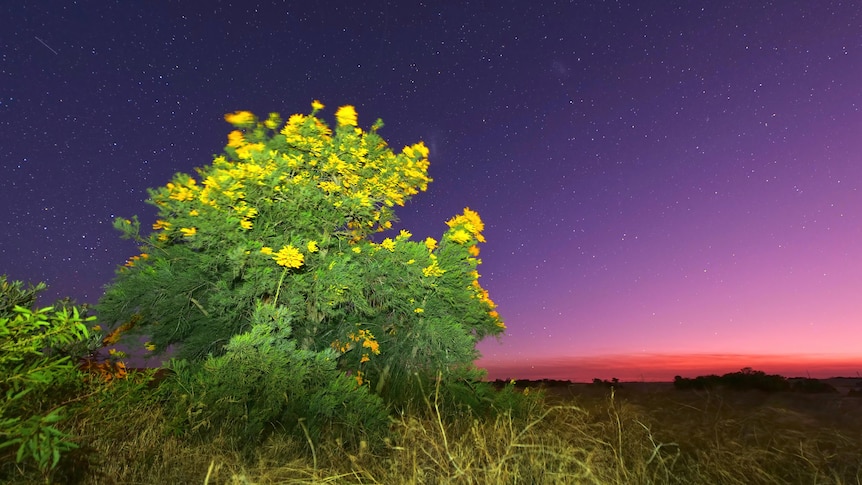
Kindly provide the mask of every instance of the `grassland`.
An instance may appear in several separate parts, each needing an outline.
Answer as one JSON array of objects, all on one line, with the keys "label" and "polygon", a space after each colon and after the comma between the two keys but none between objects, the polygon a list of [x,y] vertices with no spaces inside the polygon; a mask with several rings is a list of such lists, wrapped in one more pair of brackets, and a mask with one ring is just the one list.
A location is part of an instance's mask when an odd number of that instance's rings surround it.
[{"label": "grassland", "polygon": [[[717,390],[675,390],[671,384],[623,383],[614,386],[547,382],[519,383],[518,390],[534,397],[525,415],[474,416],[468,413],[443,415],[433,401],[426,402],[424,411],[393,417],[391,438],[382,443],[364,443],[357,449],[347,450],[334,440],[311,446],[305,441],[276,434],[250,454],[239,451],[243,447],[220,435],[204,443],[173,430],[165,410],[154,400],[135,395],[113,395],[110,399],[96,400],[67,424],[67,430],[79,438],[81,448],[65,456],[57,470],[47,478],[30,469],[4,463],[1,476],[14,483],[150,484],[308,484],[312,483],[355,484],[510,484],[515,483],[666,484],[862,484],[862,397],[848,396],[847,387],[827,394]],[[137,405],[117,405],[132,400]],[[139,388],[129,393],[148,392]]]}]

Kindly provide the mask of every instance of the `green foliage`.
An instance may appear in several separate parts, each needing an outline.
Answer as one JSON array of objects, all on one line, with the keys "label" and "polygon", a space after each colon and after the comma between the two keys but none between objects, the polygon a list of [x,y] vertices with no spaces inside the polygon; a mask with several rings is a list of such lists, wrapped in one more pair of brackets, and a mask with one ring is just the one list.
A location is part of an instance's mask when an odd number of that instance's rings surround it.
[{"label": "green foliage", "polygon": [[[315,101],[311,115],[292,115],[285,124],[276,113],[261,121],[246,111],[225,116],[234,127],[223,154],[215,157],[211,165],[197,169],[197,176],[179,173],[164,187],[150,190],[150,201],[160,212],[152,233],[143,236],[137,218],[114,221],[125,237],[139,241],[142,252],[122,266],[97,307],[100,318],[106,326],[135,321],[139,332],[149,335],[158,352],[178,343],[178,357],[198,362],[224,355],[233,337],[246,334],[233,345],[246,346],[264,330],[252,330],[256,305],[263,301],[291,314],[289,338],[299,350],[317,353],[379,395],[393,395],[386,388],[405,385],[415,376],[453,378],[477,358],[476,343],[486,336],[502,334],[504,327],[479,279],[479,243],[484,242],[482,221],[477,213],[468,209],[450,219],[440,240],[413,241],[407,230],[377,242],[370,236],[393,227],[394,209],[425,189],[431,179],[427,176],[428,150],[421,142],[394,153],[376,132],[383,124],[377,121],[368,132],[357,127],[355,109],[346,105],[335,112],[338,123],[334,130],[314,115],[324,106]],[[224,373],[224,366],[240,365],[236,357],[224,361],[210,360],[205,368]],[[273,403],[258,404],[269,410]]]},{"label": "green foliage", "polygon": [[66,406],[59,404],[64,396],[63,391],[75,382],[77,375],[74,363],[64,350],[86,341],[88,333],[85,323],[93,318],[82,318],[76,307],[56,309],[52,306],[34,310],[20,304],[34,305],[36,293],[46,287],[42,284],[25,290],[19,282],[8,283],[5,276],[0,276],[0,367],[0,391],[4,398],[0,407],[0,455],[16,448],[15,461],[19,463],[32,458],[43,472],[56,467],[62,453],[76,448],[70,437],[57,428],[57,424],[66,418]]},{"label": "green foliage", "polygon": [[371,437],[376,441],[387,431],[388,419],[382,400],[370,393],[367,386],[357,386],[356,381],[336,368],[336,356],[333,350],[318,352],[299,349],[291,337],[290,316],[286,309],[260,304],[254,313],[249,331],[232,337],[221,356],[211,356],[200,366],[176,361],[173,366],[177,373],[175,381],[167,383],[184,428],[202,431],[210,429],[227,432],[248,447],[256,446],[274,430],[286,430],[304,441],[306,436],[316,442],[324,435],[336,436],[348,444],[358,444],[360,439]]},{"label": "green foliage", "polygon": [[9,282],[6,275],[0,275],[0,315],[6,316],[12,314],[16,306],[27,308],[32,308],[35,304],[38,293],[48,288],[42,281],[35,286],[31,286],[25,289],[21,281],[15,281]]}]

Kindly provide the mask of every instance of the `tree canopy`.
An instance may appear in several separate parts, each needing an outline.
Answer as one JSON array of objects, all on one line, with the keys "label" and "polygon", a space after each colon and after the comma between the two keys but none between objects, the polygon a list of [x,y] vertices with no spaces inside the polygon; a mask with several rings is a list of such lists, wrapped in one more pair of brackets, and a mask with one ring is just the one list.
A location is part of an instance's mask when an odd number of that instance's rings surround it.
[{"label": "tree canopy", "polygon": [[394,210],[428,187],[428,148],[420,141],[395,153],[377,132],[383,125],[379,119],[367,131],[359,127],[355,108],[343,105],[336,112],[334,129],[318,116],[324,106],[316,100],[309,115],[294,114],[285,121],[275,112],[262,119],[245,110],[224,116],[232,126],[224,152],[194,174],[178,173],[165,186],[149,190],[148,202],[158,209],[158,219],[145,236],[137,217],[114,220],[124,237],[139,241],[141,253],[122,265],[97,306],[100,321],[132,328],[151,337],[146,348],[157,353],[175,344],[178,357],[197,362],[224,354],[232,337],[260,330],[259,307],[267,305],[290,324],[286,332],[298,350],[324,353],[360,383],[381,386],[385,380],[417,372],[433,374],[471,366],[478,356],[475,344],[485,336],[501,334],[505,327],[479,278],[479,244],[484,242],[482,218],[469,208],[449,219],[440,238],[415,241],[407,230],[383,238],[396,220]]}]

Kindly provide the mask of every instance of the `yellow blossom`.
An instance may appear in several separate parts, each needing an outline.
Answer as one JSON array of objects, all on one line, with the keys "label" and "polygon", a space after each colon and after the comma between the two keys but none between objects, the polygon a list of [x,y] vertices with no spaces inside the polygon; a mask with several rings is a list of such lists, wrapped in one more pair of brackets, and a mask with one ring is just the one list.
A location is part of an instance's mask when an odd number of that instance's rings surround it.
[{"label": "yellow blossom", "polygon": [[430,254],[431,264],[423,269],[423,273],[426,277],[430,276],[434,276],[438,277],[445,273],[445,270],[439,267],[438,263],[437,258],[434,254]]},{"label": "yellow blossom", "polygon": [[317,252],[319,249],[318,245],[316,241],[313,240],[308,242],[307,247],[308,251],[311,253]]},{"label": "yellow blossom", "polygon": [[424,312],[424,309],[422,308],[415,308],[414,311],[415,313],[419,314]]},{"label": "yellow blossom", "polygon": [[153,351],[157,348],[156,347],[153,343],[149,342],[148,342],[143,346],[145,347],[147,351]]},{"label": "yellow blossom", "polygon": [[437,242],[434,238],[430,237],[427,237],[424,242],[426,247],[430,251],[434,250],[437,246]]},{"label": "yellow blossom", "polygon": [[184,237],[191,237],[195,235],[197,231],[195,227],[188,228],[182,227],[184,228],[179,228],[182,233]]},{"label": "yellow blossom", "polygon": [[253,224],[249,219],[244,219],[240,220],[240,225],[242,229],[248,230],[252,228]]},{"label": "yellow blossom", "polygon": [[171,192],[169,198],[174,200],[183,201],[189,201],[195,198],[194,191],[198,189],[196,188],[193,179],[189,179],[189,187],[179,186],[169,182],[166,186],[169,190]]},{"label": "yellow blossom", "polygon": [[385,238],[380,244],[380,246],[387,250],[391,252],[394,252],[395,248],[395,242],[390,238]]},{"label": "yellow blossom", "polygon": [[361,248],[357,246],[354,246],[352,249],[353,252],[357,254],[361,253]]},{"label": "yellow blossom", "polygon": [[484,229],[484,224],[479,216],[477,212],[473,211],[468,208],[464,208],[463,214],[454,217],[447,221],[447,225],[451,228],[455,228],[457,226],[461,226],[475,237],[478,242],[485,242],[485,240],[481,233]]},{"label": "yellow blossom", "polygon": [[260,252],[264,254],[269,255],[273,254],[273,249],[270,247],[265,247],[267,246],[260,248]]},{"label": "yellow blossom", "polygon": [[281,118],[279,114],[274,112],[270,113],[268,119],[264,121],[264,125],[269,129],[274,129],[278,127],[281,123]]},{"label": "yellow blossom", "polygon": [[241,131],[237,130],[233,130],[228,135],[228,146],[232,147],[237,148],[241,146],[245,143],[244,137]]},{"label": "yellow blossom", "polygon": [[471,245],[468,249],[469,254],[474,257],[478,256],[480,253],[479,247],[478,246],[474,244],[475,245]]},{"label": "yellow blossom", "polygon": [[90,329],[94,332],[100,332],[102,329],[100,325],[95,325]]},{"label": "yellow blossom", "polygon": [[367,338],[363,342],[362,346],[366,348],[368,348],[375,354],[379,354],[380,352],[379,347],[379,343],[375,340],[371,340],[373,337]]},{"label": "yellow blossom", "polygon": [[356,111],[354,107],[350,105],[346,105],[341,107],[336,111],[335,115],[339,126],[357,126],[357,115]]},{"label": "yellow blossom", "polygon": [[405,146],[402,151],[405,155],[411,158],[420,158],[424,159],[428,157],[429,151],[422,141],[411,146]]},{"label": "yellow blossom", "polygon": [[159,219],[152,226],[153,230],[166,229],[170,229],[171,224],[170,222]]},{"label": "yellow blossom", "polygon": [[253,152],[261,152],[264,147],[264,143],[256,143],[240,146],[242,147],[237,148],[237,156],[241,159],[250,159]]},{"label": "yellow blossom", "polygon": [[420,154],[423,158],[427,158],[429,154],[429,151],[424,142],[420,141],[419,143],[413,145],[413,149]]},{"label": "yellow blossom", "polygon": [[311,105],[314,111],[318,111],[322,109],[324,109],[325,106],[318,100],[314,100]]},{"label": "yellow blossom", "polygon": [[355,378],[357,382],[357,385],[361,386],[363,383],[362,373],[361,371],[357,371]]},{"label": "yellow blossom", "polygon": [[471,238],[470,234],[466,230],[458,229],[449,235],[449,239],[454,242],[458,244],[462,244],[470,240]]},{"label": "yellow blossom", "polygon": [[251,112],[247,111],[237,111],[237,112],[225,114],[224,119],[229,123],[235,125],[246,125],[250,124],[254,122],[254,116]]},{"label": "yellow blossom", "polygon": [[304,255],[297,249],[291,245],[284,246],[275,254],[273,258],[278,265],[289,268],[300,268],[304,263]]},{"label": "yellow blossom", "polygon": [[195,209],[194,209],[189,212],[189,216],[199,216],[199,212]]}]

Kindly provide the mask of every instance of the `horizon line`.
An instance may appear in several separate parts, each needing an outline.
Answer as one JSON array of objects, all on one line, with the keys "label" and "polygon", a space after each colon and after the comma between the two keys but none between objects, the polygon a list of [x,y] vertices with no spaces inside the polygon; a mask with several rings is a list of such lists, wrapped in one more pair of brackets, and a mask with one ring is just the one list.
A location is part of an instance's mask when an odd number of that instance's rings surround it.
[{"label": "horizon line", "polygon": [[523,357],[519,360],[484,357],[476,361],[476,365],[487,370],[487,379],[567,380],[573,382],[591,382],[595,379],[617,379],[628,382],[672,382],[676,376],[693,378],[702,375],[722,375],[746,368],[787,377],[805,377],[814,378],[853,377],[862,378],[862,355],[801,353],[795,354],[751,354],[710,352],[704,353],[601,354],[578,356],[549,356],[534,358]]}]

